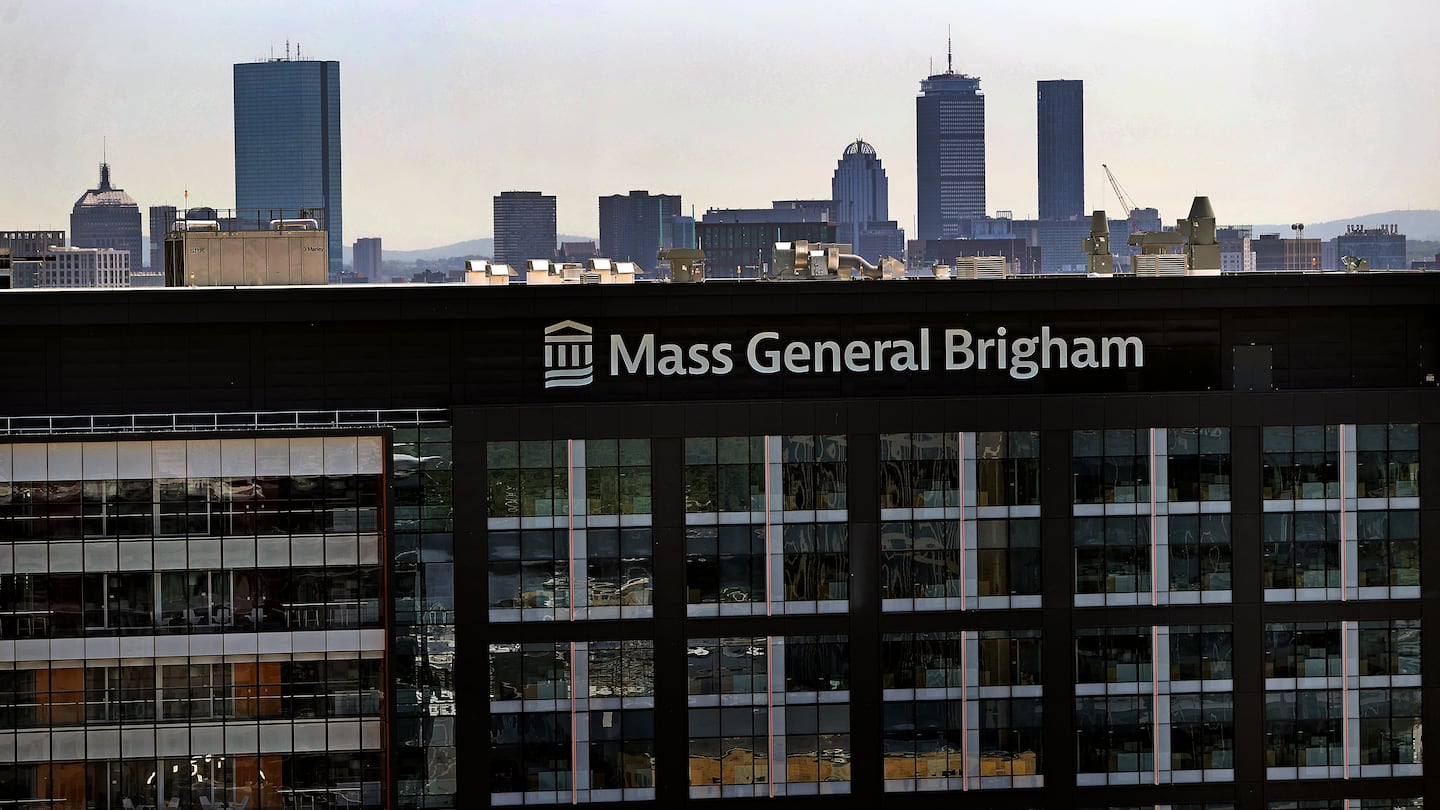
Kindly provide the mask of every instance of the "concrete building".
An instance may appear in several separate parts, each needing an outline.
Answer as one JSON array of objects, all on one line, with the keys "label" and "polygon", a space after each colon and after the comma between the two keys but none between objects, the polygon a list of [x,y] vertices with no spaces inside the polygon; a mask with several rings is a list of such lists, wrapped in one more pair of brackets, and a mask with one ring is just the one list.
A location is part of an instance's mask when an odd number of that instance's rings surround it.
[{"label": "concrete building", "polygon": [[1061,221],[1086,218],[1084,194],[1084,123],[1083,80],[1050,80],[1037,82],[1037,151],[1039,219]]},{"label": "concrete building", "polygon": [[538,191],[507,191],[495,196],[493,200],[495,262],[523,268],[528,259],[552,259],[557,249],[556,198]]},{"label": "concrete building", "polygon": [[958,257],[1003,257],[1010,272],[1019,275],[1038,275],[1042,273],[1043,263],[1043,248],[1030,242],[1024,235],[935,240],[910,240],[907,244],[907,269],[913,273],[925,275],[934,264],[954,265]]},{"label": "concrete building", "polygon": [[177,287],[308,285],[323,285],[329,283],[328,234],[309,223],[292,228],[283,220],[274,230],[223,230],[190,222],[185,230],[174,230],[166,237],[165,287]]},{"label": "concrete building", "polygon": [[[772,209],[711,209],[696,226],[697,247],[705,252],[705,277],[726,279],[763,277],[770,263],[774,244],[780,242],[803,240],[813,243],[833,243],[837,241],[836,224],[824,221],[776,221],[767,216]],[[746,211],[758,211],[765,215],[760,221],[751,220],[744,215]]]},{"label": "concrete building", "polygon": [[70,222],[71,245],[77,247],[105,248],[126,251],[133,261],[142,262],[145,255],[140,209],[135,200],[122,189],[112,186],[109,163],[101,163],[98,187],[85,192],[73,206]]},{"label": "concrete building", "polygon": [[0,231],[0,248],[8,249],[13,261],[43,261],[47,249],[51,246],[65,246],[67,243],[65,230],[15,230],[13,231]]},{"label": "concrete building", "polygon": [[1251,240],[1251,247],[1255,254],[1255,270],[1262,272],[1299,272],[1335,268],[1323,268],[1322,240],[1315,238],[1282,239],[1278,233],[1268,233]]},{"label": "concrete building", "polygon": [[153,271],[162,272],[164,264],[164,242],[166,237],[176,223],[178,216],[177,207],[169,205],[150,206],[148,210],[149,232],[149,261],[148,268]]},{"label": "concrete building", "polygon": [[122,288],[131,286],[131,256],[127,251],[110,248],[92,248],[53,246],[47,248],[41,261],[16,262],[11,285],[16,289],[37,288],[53,289],[80,288]]},{"label": "concrete building", "polygon": [[612,195],[599,197],[599,247],[601,255],[616,261],[632,261],[647,275],[654,278],[658,254],[659,249],[674,247],[674,218],[682,215],[680,195],[651,194],[645,190],[634,190],[625,195]]},{"label": "concrete building", "polygon": [[382,266],[382,240],[378,237],[356,239],[352,251],[354,272],[366,281],[372,283],[381,282]]},{"label": "concrete building", "polygon": [[[1407,269],[1410,265],[1407,253],[1407,236],[1398,232],[1398,225],[1389,224],[1371,228],[1356,224],[1347,226],[1345,233],[1336,237],[1336,251],[1339,258],[1350,256],[1369,261],[1371,270],[1388,269]],[[1342,265],[1337,264],[1333,269],[1338,269]]]},{"label": "concrete building", "polygon": [[340,78],[338,61],[300,60],[297,47],[296,59],[276,59],[233,65],[234,112],[234,151],[237,218],[265,221],[282,216],[274,211],[300,211],[317,220],[328,235],[329,272],[338,277],[343,271],[343,217]]},{"label": "concrete building", "polygon": [[927,240],[958,237],[958,221],[963,218],[984,216],[986,212],[985,101],[978,78],[954,72],[947,55],[947,72],[930,76],[921,82],[921,94],[916,98],[918,238]]}]

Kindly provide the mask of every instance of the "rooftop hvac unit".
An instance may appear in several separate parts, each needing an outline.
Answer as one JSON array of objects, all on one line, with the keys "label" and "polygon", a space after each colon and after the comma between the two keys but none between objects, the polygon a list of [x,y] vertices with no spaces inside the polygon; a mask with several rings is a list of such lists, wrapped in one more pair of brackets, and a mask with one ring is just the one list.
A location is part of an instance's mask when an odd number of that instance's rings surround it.
[{"label": "rooftop hvac unit", "polygon": [[1002,279],[1006,277],[1006,262],[1004,256],[977,256],[973,257],[957,257],[955,277],[961,279]]},{"label": "rooftop hvac unit", "polygon": [[1188,266],[1187,257],[1183,254],[1143,254],[1130,257],[1132,273],[1138,277],[1156,277],[1183,276],[1187,275]]}]

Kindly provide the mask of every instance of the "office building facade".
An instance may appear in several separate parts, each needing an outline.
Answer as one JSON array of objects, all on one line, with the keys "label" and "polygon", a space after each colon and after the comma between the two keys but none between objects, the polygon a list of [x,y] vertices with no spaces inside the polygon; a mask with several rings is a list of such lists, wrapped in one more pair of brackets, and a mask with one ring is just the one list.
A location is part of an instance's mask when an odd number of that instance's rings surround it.
[{"label": "office building facade", "polygon": [[855,253],[872,262],[878,261],[881,256],[899,257],[903,255],[904,234],[895,221],[888,220],[888,178],[875,150],[869,143],[858,139],[846,148],[832,177],[832,197],[837,226],[837,237],[852,245]]},{"label": "office building facade", "polygon": [[557,250],[556,197],[536,191],[507,191],[493,197],[495,261],[520,269],[524,268],[528,259],[552,259]]},{"label": "office building facade", "polygon": [[979,79],[947,69],[945,73],[930,76],[921,82],[921,93],[916,100],[917,192],[917,239],[954,238],[959,235],[959,219],[984,217],[986,209],[985,102]]},{"label": "office building facade", "polygon": [[236,216],[267,220],[281,216],[280,212],[301,212],[319,220],[320,227],[328,232],[329,273],[334,277],[343,272],[343,218],[340,73],[337,61],[292,60],[288,58],[233,65]]},{"label": "office building facade", "polygon": [[178,214],[175,206],[165,205],[161,206],[150,206],[148,210],[149,232],[149,270],[163,272],[164,262],[164,243],[167,236],[176,223]]},{"label": "office building facade", "polygon": [[1067,220],[1085,217],[1084,188],[1084,121],[1083,80],[1049,80],[1037,82],[1037,129],[1038,215],[1041,220]]},{"label": "office building facade", "polygon": [[[1409,267],[1406,236],[1398,231],[1398,226],[1391,224],[1370,228],[1360,225],[1348,225],[1345,232],[1335,238],[1337,258],[1352,257],[1368,261],[1371,269],[1405,269]],[[1337,262],[1331,269],[1340,269],[1344,266]]]},{"label": "office building facade", "polygon": [[382,281],[382,240],[378,237],[356,239],[352,252],[354,273],[372,283]]},{"label": "office building facade", "polygon": [[145,254],[139,206],[125,191],[112,185],[109,163],[101,163],[98,187],[87,191],[73,205],[70,222],[71,247],[105,248],[127,251],[132,261],[142,261]]},{"label": "office building facade", "polygon": [[636,263],[645,274],[653,276],[656,268],[658,251],[663,248],[675,247],[673,230],[676,218],[682,215],[680,195],[653,194],[645,190],[636,190],[624,195],[603,196],[599,198],[599,248],[602,256],[617,261],[630,261]]},{"label": "office building facade", "polygon": [[[1440,519],[1440,490],[1421,485],[1421,467],[1440,462],[1440,277],[1378,273],[1197,278],[664,285],[257,289],[39,292],[0,297],[0,373],[9,382],[0,439],[0,771],[12,799],[62,807],[471,807],[529,804],[854,806],[1110,808],[1415,808],[1440,793],[1440,774],[1423,764],[1423,725],[1438,722],[1435,596],[1440,560],[1423,546]],[[330,347],[361,341],[379,347],[360,364],[334,363]]]}]

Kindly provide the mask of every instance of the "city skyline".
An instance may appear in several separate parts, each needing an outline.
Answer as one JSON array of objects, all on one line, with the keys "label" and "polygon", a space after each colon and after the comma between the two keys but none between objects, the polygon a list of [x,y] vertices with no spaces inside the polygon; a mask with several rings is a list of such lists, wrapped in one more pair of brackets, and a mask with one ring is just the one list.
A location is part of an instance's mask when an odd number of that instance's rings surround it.
[{"label": "city skyline", "polygon": [[[167,9],[167,48],[118,55],[107,43],[144,32],[154,19],[142,4],[7,4],[0,13],[10,46],[0,70],[6,105],[48,125],[10,127],[0,137],[10,191],[0,203],[0,221],[8,228],[62,228],[76,189],[90,186],[103,141],[140,207],[193,204],[226,207],[235,197],[230,66],[284,54],[286,36],[301,57],[345,62],[346,238],[378,236],[400,251],[488,236],[492,196],[512,188],[542,188],[556,196],[559,232],[597,235],[595,198],[638,188],[665,189],[696,209],[758,206],[771,199],[823,197],[837,151],[860,135],[887,159],[893,219],[910,233],[915,228],[914,99],[921,79],[944,70],[946,25],[953,24],[954,70],[980,78],[986,97],[986,208],[1036,215],[1035,81],[1078,78],[1086,83],[1086,206],[1120,214],[1099,165],[1107,162],[1139,206],[1158,208],[1167,222],[1184,213],[1193,194],[1208,194],[1225,224],[1328,220],[1366,211],[1440,208],[1440,168],[1433,164],[1430,133],[1440,126],[1440,101],[1402,79],[1435,74],[1440,55],[1427,41],[1439,13],[1425,3],[1393,0],[1361,14],[1332,1],[1306,5],[1219,3],[1202,18],[1145,17],[1116,2],[1078,8],[1049,2],[973,13],[901,1],[879,16],[857,4],[738,5],[717,20],[689,8],[637,4],[435,4],[398,18],[382,5],[258,5],[233,12],[191,7]],[[868,46],[829,63],[821,45],[862,21]],[[74,40],[62,62],[45,50],[43,31],[62,29]],[[660,71],[636,77],[631,62],[606,55],[639,52]],[[706,37],[673,36],[703,24]],[[995,30],[1024,30],[1024,37],[994,37]],[[543,65],[534,58],[536,42],[545,42]],[[745,154],[742,171],[727,155]],[[793,47],[811,35],[816,47]]]}]

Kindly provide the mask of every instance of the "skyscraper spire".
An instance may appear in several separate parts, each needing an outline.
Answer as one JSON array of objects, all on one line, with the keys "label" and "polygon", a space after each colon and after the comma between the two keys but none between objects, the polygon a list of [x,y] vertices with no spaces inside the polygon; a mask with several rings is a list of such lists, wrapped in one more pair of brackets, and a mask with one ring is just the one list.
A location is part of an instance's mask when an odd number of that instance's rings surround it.
[{"label": "skyscraper spire", "polygon": [[947,24],[947,74],[953,73],[953,48],[950,28]]}]

